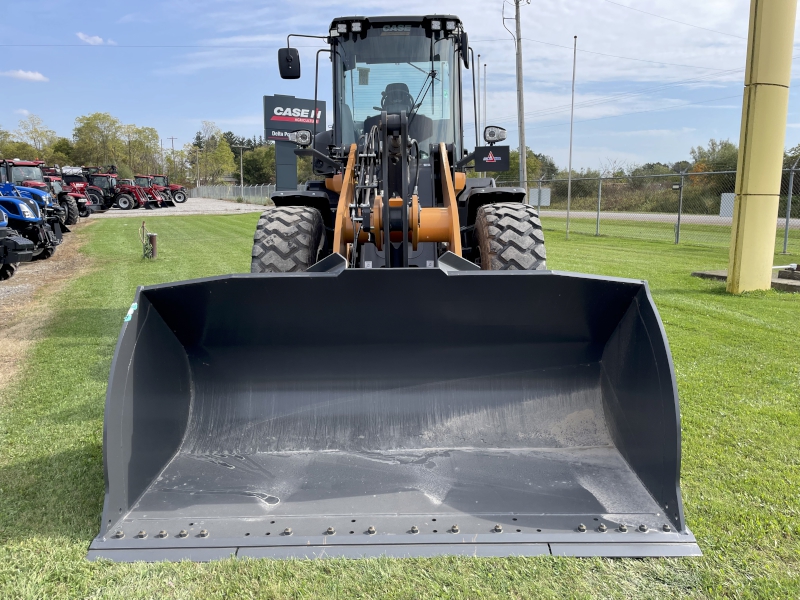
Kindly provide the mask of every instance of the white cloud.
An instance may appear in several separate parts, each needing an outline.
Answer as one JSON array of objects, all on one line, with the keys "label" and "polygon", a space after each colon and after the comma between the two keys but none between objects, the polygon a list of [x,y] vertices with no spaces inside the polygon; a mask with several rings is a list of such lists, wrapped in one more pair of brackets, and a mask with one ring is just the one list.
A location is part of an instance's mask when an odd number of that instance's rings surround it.
[{"label": "white cloud", "polygon": [[31,114],[27,109],[16,109],[13,113],[18,114],[24,117],[25,117]]},{"label": "white cloud", "polygon": [[79,39],[86,43],[90,45],[96,46],[101,45],[116,45],[116,42],[110,39],[106,40],[99,36],[92,36],[79,32],[75,34]]},{"label": "white cloud", "polygon": [[130,13],[121,17],[117,22],[118,24],[133,23],[138,22],[145,23],[150,22],[145,17],[137,13]]},{"label": "white cloud", "polygon": [[0,72],[0,76],[4,76],[27,81],[38,82],[47,82],[50,80],[39,72],[35,71],[13,70],[9,71]]}]

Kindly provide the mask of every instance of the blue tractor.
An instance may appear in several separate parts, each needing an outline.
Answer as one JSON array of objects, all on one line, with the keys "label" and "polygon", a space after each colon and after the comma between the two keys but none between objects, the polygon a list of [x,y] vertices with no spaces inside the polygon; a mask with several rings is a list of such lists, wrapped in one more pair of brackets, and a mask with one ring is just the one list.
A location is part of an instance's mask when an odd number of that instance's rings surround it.
[{"label": "blue tractor", "polygon": [[20,263],[32,260],[34,245],[31,241],[21,236],[14,230],[9,227],[9,222],[5,212],[0,209],[0,281],[4,281],[12,277],[19,267]]},{"label": "blue tractor", "polygon": [[62,242],[62,233],[57,214],[52,208],[52,202],[47,193],[31,189],[18,187],[4,182],[0,187],[0,208],[8,222],[10,227],[33,243],[32,255],[34,259],[46,259],[53,255],[57,246]]}]

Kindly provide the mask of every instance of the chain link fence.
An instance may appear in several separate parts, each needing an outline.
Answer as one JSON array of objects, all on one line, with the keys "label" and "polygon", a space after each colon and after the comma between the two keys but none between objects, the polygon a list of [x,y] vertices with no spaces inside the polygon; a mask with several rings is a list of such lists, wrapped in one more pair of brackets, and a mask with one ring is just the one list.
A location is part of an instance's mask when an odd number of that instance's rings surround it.
[{"label": "chain link fence", "polygon": [[[568,202],[568,179],[542,179],[529,189],[528,202],[539,207],[544,228],[571,235],[610,236],[729,247],[735,195],[736,171],[711,172],[642,176],[574,178],[571,183],[571,196]],[[777,251],[800,251],[800,175],[786,169],[783,176],[777,223]]]},{"label": "chain link fence", "polygon": [[189,194],[190,198],[208,198],[241,202],[262,205],[272,205],[271,194],[275,192],[276,188],[275,184],[265,184],[263,185],[251,185],[239,186],[217,185],[212,186],[206,185],[202,185],[189,190]]}]

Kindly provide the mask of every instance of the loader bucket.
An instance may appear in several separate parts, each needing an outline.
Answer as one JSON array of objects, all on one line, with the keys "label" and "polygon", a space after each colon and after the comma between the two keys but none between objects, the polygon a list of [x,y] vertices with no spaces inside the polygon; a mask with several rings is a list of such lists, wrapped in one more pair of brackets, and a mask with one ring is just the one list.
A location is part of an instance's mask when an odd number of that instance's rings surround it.
[{"label": "loader bucket", "polygon": [[684,556],[701,554],[694,537],[686,527],[679,488],[680,428],[675,376],[664,331],[645,282],[550,271],[458,271],[443,265],[441,269],[334,269],[328,272],[232,275],[139,288],[122,329],[111,370],[104,423],[105,500],[100,533],[91,544],[88,557],[121,561],[208,560],[232,556],[284,558],[461,555]]}]

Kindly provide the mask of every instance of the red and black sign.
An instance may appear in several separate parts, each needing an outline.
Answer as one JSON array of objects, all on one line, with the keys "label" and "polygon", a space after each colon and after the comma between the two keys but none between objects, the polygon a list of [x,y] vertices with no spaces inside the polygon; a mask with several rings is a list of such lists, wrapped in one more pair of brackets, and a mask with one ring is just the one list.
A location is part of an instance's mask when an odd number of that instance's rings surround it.
[{"label": "red and black sign", "polygon": [[[291,96],[275,95],[273,96],[264,96],[265,126],[265,138],[280,141],[287,141],[289,132],[301,130],[308,130],[313,131],[315,119],[314,100],[297,98]],[[326,123],[325,119],[326,111],[325,101],[319,99],[316,104],[316,129],[318,133],[326,130]]]},{"label": "red and black sign", "polygon": [[475,170],[480,172],[485,171],[505,171],[509,170],[509,164],[510,148],[507,146],[485,146],[483,147],[477,147],[474,152]]}]

